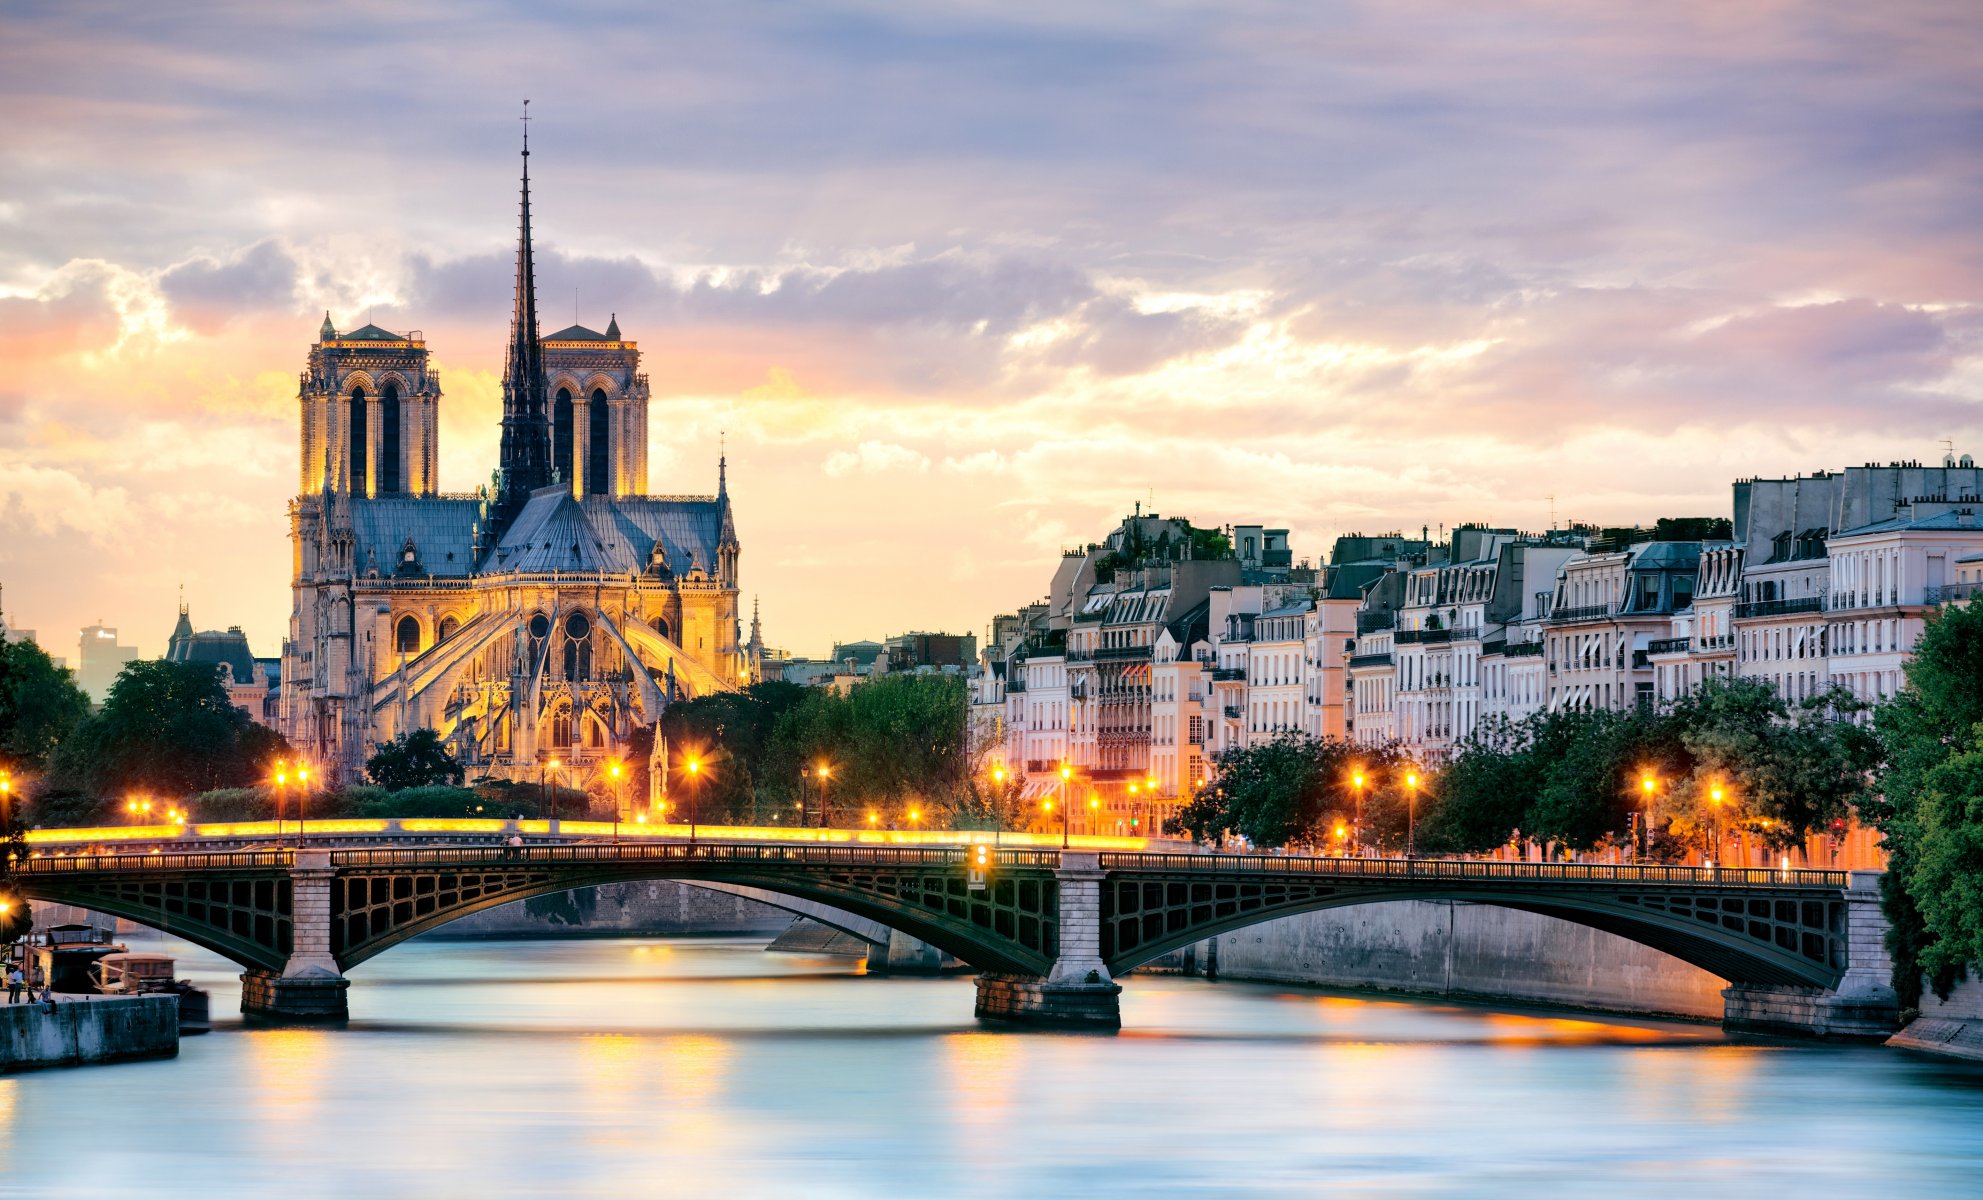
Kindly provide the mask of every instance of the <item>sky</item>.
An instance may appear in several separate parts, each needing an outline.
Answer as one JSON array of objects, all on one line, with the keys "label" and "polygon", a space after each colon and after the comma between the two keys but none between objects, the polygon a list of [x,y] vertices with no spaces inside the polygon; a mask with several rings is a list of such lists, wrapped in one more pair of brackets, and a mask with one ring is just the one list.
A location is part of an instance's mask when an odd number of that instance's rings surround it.
[{"label": "sky", "polygon": [[655,4],[129,4],[12,1],[0,9],[0,577],[7,620],[73,660],[77,629],[100,618],[146,655],[161,653],[182,587],[197,627],[243,626],[257,654],[277,654],[290,611],[287,505],[297,485],[296,379],[321,320],[422,330],[442,374],[441,487],[471,491],[496,466],[502,352],[512,300],[519,101],[531,99],[533,201],[543,331],[616,317],[651,376],[651,492],[709,493],[726,443],[747,603],[760,597],[769,642],[800,654],[907,629],[967,631],[1043,594],[1060,551],[1099,538],[1137,503],[1199,523],[1288,526],[1296,558],[1323,556],[1336,535],[1479,521],[1525,528],[1728,513],[1731,480],[1983,450],[1983,10],[1971,0],[1440,3],[1424,0]]}]

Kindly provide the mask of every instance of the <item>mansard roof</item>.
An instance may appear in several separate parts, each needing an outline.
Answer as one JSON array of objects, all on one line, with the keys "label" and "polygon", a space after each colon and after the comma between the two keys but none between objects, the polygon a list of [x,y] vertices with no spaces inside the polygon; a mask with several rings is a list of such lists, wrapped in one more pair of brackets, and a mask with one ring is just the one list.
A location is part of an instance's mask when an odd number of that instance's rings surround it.
[{"label": "mansard roof", "polygon": [[183,663],[228,664],[234,684],[246,684],[252,681],[255,663],[244,634],[238,627],[223,631],[205,631],[174,636],[168,646],[166,657],[168,661]]},{"label": "mansard roof", "polygon": [[582,326],[575,324],[560,331],[543,336],[541,340],[545,342],[576,341],[587,341],[606,342],[618,339]]}]

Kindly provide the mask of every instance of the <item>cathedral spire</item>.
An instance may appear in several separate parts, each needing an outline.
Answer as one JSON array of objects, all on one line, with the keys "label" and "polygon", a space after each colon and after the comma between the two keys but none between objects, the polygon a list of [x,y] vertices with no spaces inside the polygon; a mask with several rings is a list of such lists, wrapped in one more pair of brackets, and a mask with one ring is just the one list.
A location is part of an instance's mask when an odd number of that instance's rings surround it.
[{"label": "cathedral spire", "polygon": [[502,490],[497,504],[499,519],[504,525],[519,510],[531,491],[551,484],[549,411],[546,400],[542,350],[538,327],[531,228],[528,165],[528,104],[525,100],[519,235],[513,313],[505,374],[501,453]]},{"label": "cathedral spire", "polygon": [[726,433],[719,432],[719,486],[717,496],[718,500],[727,500],[727,458]]}]

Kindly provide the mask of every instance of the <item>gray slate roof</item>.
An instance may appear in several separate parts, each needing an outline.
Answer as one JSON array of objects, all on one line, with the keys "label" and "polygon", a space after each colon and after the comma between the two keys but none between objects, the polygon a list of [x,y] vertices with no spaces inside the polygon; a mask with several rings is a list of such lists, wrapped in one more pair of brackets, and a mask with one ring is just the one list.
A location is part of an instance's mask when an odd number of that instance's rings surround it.
[{"label": "gray slate roof", "polygon": [[672,499],[590,496],[579,502],[564,487],[553,487],[534,493],[482,568],[486,571],[638,573],[646,568],[653,545],[659,541],[675,574],[685,574],[695,567],[714,573],[721,530],[721,503],[715,498]]},{"label": "gray slate roof", "polygon": [[601,342],[612,340],[605,335],[580,325],[575,324],[557,332],[543,336],[540,340],[545,342],[556,341],[597,341]]},{"label": "gray slate roof", "polygon": [[396,496],[337,500],[350,505],[354,544],[354,562],[361,575],[375,562],[381,575],[391,576],[397,567],[404,542],[411,535],[423,570],[437,577],[466,577],[474,567],[474,533],[481,502],[472,498],[431,498]]}]

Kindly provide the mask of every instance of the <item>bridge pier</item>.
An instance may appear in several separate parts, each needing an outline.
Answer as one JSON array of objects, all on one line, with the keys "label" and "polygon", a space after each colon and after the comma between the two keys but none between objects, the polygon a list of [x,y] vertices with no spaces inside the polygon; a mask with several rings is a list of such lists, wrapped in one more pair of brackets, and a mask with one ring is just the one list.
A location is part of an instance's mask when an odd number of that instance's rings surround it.
[{"label": "bridge pier", "polygon": [[252,968],[241,975],[243,1017],[266,1023],[340,1023],[348,1018],[347,992],[349,985],[330,952],[330,914],[331,886],[334,874],[328,851],[297,851],[291,870],[292,953],[280,973]]},{"label": "bridge pier", "polygon": [[1047,978],[983,973],[977,979],[976,1014],[979,1018],[1028,1025],[1113,1031],[1120,1028],[1120,986],[1113,981],[1101,954],[1101,886],[1105,876],[1097,853],[1063,852],[1056,875],[1058,895],[1058,956]]},{"label": "bridge pier", "polygon": [[1883,941],[1888,925],[1879,903],[1879,871],[1853,871],[1846,896],[1846,971],[1836,988],[1829,990],[1795,986],[1734,983],[1723,991],[1725,1028],[1735,1030],[1847,1039],[1884,1040],[1898,1029],[1898,999],[1891,985],[1892,961]]}]

